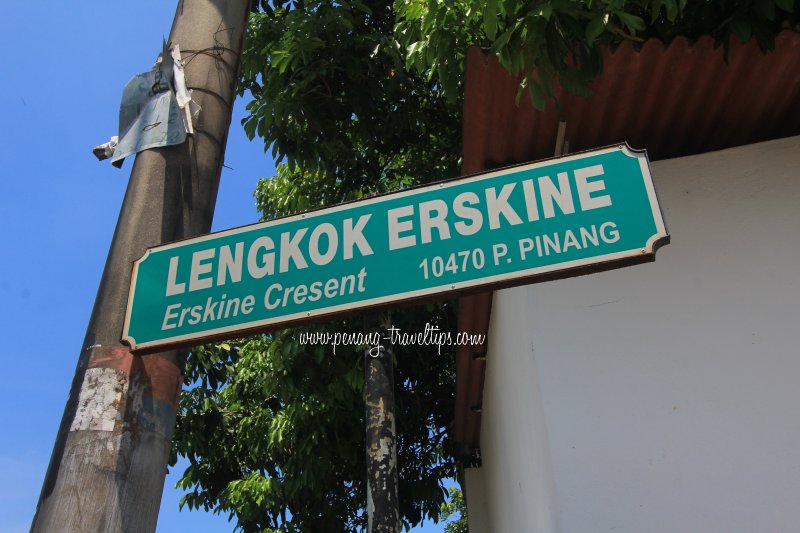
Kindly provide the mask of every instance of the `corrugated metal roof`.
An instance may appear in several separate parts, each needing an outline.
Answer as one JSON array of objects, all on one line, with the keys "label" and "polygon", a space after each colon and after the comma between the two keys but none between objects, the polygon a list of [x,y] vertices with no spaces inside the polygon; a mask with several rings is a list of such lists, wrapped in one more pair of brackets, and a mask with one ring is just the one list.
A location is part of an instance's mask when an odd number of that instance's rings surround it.
[{"label": "corrugated metal roof", "polygon": [[[693,42],[681,37],[666,45],[654,39],[641,44],[628,41],[604,53],[604,72],[593,84],[594,97],[579,98],[555,87],[561,110],[550,101],[543,112],[535,111],[526,95],[515,105],[517,79],[504,70],[493,55],[473,47],[467,55],[463,134],[463,174],[476,173],[489,168],[553,157],[559,120],[566,120],[566,139],[572,152],[626,141],[634,148],[647,150],[651,160],[671,158],[800,134],[800,34],[787,30],[777,36],[775,51],[763,55],[754,40],[744,44],[732,38],[727,65],[723,59],[723,51],[707,36]],[[456,415],[453,435],[464,455],[479,444],[484,360],[465,348],[457,353]],[[477,333],[476,326],[488,327],[491,294],[460,299],[460,324]]]},{"label": "corrugated metal roof", "polygon": [[786,30],[776,38],[776,51],[763,55],[753,40],[744,45],[732,38],[728,65],[723,60],[723,47],[715,48],[712,38],[704,37],[691,44],[686,38],[677,38],[667,46],[656,40],[649,40],[642,45],[629,41],[604,53],[604,72],[592,85],[595,95],[588,98],[576,97],[556,87],[556,96],[564,108],[559,112],[553,102],[548,102],[544,112],[535,111],[526,95],[516,107],[514,103],[517,80],[502,68],[493,55],[476,48],[468,50],[463,134],[464,144],[464,175],[503,164],[529,161],[553,156],[558,119],[567,120],[567,136],[571,152],[627,141],[633,148],[648,149],[651,160],[682,156],[798,134],[800,127],[800,34]]},{"label": "corrugated metal roof", "polygon": [[[463,456],[471,455],[473,448],[477,447],[480,430],[480,414],[482,407],[482,398],[487,345],[485,344],[468,346],[469,345],[458,346],[456,352],[456,387],[453,438],[457,445],[457,452]],[[458,331],[473,334],[487,334],[492,297],[492,292],[486,292],[462,297],[459,302]]]}]

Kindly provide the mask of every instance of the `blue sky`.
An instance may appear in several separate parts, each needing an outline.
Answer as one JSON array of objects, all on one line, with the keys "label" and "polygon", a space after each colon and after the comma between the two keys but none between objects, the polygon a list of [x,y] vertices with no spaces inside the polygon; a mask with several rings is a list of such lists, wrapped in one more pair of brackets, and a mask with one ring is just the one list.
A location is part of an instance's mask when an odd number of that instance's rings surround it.
[{"label": "blue sky", "polygon": [[[150,69],[170,28],[176,2],[141,1],[120,3],[54,0],[45,7],[28,1],[4,4],[5,31],[0,34],[4,82],[0,88],[4,115],[0,132],[0,240],[0,339],[5,340],[0,352],[5,377],[0,392],[0,533],[28,531],[64,406],[131,167],[130,159],[120,170],[95,159],[90,150],[116,133],[119,100],[123,86],[133,75]],[[258,141],[249,143],[239,123],[244,111],[241,100],[237,104],[229,138],[222,178],[213,227],[215,231],[258,221],[252,193],[258,178],[273,175],[274,164]],[[166,480],[158,531],[224,532],[233,529],[226,517],[199,512],[178,512],[179,492],[173,488],[179,476],[173,471]],[[430,524],[414,531],[439,532],[443,526]]]}]

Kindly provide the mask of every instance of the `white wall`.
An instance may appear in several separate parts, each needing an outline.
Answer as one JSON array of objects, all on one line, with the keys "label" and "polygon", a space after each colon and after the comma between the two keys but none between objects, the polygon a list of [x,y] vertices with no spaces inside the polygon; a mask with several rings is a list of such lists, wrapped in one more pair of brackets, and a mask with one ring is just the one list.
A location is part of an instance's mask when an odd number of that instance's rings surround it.
[{"label": "white wall", "polygon": [[469,494],[465,496],[468,509],[468,528],[471,533],[481,533],[491,531],[488,513],[486,511],[486,487],[483,476],[484,470],[481,468],[466,468],[464,471],[464,486],[470,488]]},{"label": "white wall", "polygon": [[800,228],[800,136],[751,146],[652,164],[653,172],[673,243],[659,250],[656,262],[578,278],[495,292],[492,313],[482,420],[483,475],[485,508],[493,532],[716,532],[800,532]]}]

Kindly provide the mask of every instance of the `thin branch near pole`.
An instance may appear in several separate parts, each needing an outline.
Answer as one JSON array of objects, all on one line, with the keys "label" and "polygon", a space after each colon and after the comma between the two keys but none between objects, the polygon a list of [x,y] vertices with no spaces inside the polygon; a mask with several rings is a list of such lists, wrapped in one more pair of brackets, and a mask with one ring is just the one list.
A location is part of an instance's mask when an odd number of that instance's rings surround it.
[{"label": "thin branch near pole", "polygon": [[[368,533],[397,533],[400,527],[398,494],[398,474],[396,450],[396,434],[394,412],[394,378],[393,374],[394,360],[392,346],[381,343],[377,346],[367,346],[365,350],[365,383],[367,466],[367,497]],[[371,313],[364,315],[364,327],[367,334],[378,334],[384,340],[384,333],[391,326],[389,313],[380,315]]]}]

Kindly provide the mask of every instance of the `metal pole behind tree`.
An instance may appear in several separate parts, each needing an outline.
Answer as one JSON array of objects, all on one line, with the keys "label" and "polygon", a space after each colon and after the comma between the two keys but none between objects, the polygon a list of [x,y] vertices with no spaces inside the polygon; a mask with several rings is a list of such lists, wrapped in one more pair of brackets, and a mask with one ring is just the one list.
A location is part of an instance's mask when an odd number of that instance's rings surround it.
[{"label": "metal pole behind tree", "polygon": [[[181,353],[174,351],[135,357],[120,341],[133,263],[149,246],[210,231],[234,97],[249,2],[245,0],[180,0],[168,41],[181,47],[187,82],[202,110],[196,122],[194,136],[182,145],[147,150],[136,155],[127,189],[59,430],[31,529],[36,532],[142,532],[155,531],[183,374]],[[162,47],[154,42],[154,53]]]},{"label": "metal pole behind tree", "polygon": [[[398,474],[396,452],[396,437],[394,411],[393,355],[391,345],[382,345],[378,348],[369,345],[365,351],[365,373],[367,492],[368,533],[397,533],[400,527],[398,497]],[[388,314],[383,316],[382,324],[378,314],[369,314],[364,317],[365,332],[382,335],[390,325]]]}]

